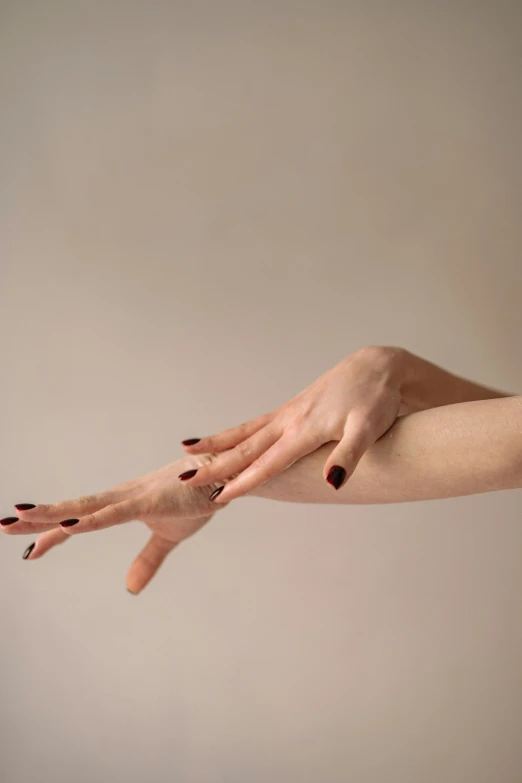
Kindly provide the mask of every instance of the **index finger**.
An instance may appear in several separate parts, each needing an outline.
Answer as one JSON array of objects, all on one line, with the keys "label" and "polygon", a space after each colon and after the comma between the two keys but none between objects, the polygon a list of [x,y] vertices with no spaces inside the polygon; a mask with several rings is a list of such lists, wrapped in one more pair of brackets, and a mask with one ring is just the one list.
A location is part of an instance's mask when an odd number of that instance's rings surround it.
[{"label": "index finger", "polygon": [[320,445],[320,440],[312,436],[303,436],[298,439],[289,434],[285,434],[246,469],[225,485],[224,489],[215,497],[215,503],[228,502],[253,490],[281,473],[299,459],[314,451]]},{"label": "index finger", "polygon": [[204,437],[199,439],[195,438],[182,441],[183,448],[191,454],[212,453],[225,451],[234,447],[249,437],[257,432],[271,421],[275,413],[268,413],[249,421],[211,436]]}]

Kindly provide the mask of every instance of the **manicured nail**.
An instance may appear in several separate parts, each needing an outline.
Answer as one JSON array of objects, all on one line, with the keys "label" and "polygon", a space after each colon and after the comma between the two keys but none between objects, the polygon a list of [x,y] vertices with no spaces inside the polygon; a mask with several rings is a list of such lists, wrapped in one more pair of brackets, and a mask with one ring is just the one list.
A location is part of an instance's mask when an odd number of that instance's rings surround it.
[{"label": "manicured nail", "polygon": [[182,441],[182,445],[187,446],[191,446],[196,444],[200,442],[201,438],[191,438],[193,439],[189,439]]},{"label": "manicured nail", "polygon": [[216,500],[214,499],[218,497],[223,490],[224,488],[224,485],[216,490],[210,495],[209,500],[211,501]]},{"label": "manicured nail", "polygon": [[336,490],[339,489],[345,480],[346,476],[346,471],[343,467],[335,465],[331,468],[327,476],[327,480]]},{"label": "manicured nail", "polygon": [[15,508],[18,510],[24,510],[22,511],[34,509],[36,507],[34,504],[28,503],[23,503],[21,504],[15,504]]},{"label": "manicured nail", "polygon": [[193,469],[186,471],[178,476],[179,480],[185,481],[194,477],[198,471],[197,469]]},{"label": "manicured nail", "polygon": [[60,522],[61,527],[69,527],[74,525],[78,523],[80,519],[71,519]]},{"label": "manicured nail", "polygon": [[35,546],[35,542],[32,543],[32,544],[28,546],[26,550],[24,551],[23,556],[22,556],[24,560],[27,559],[33,550]]},{"label": "manicured nail", "polygon": [[3,526],[7,526],[17,522],[18,521],[19,521],[17,517],[9,517],[1,520],[0,519],[0,524]]}]

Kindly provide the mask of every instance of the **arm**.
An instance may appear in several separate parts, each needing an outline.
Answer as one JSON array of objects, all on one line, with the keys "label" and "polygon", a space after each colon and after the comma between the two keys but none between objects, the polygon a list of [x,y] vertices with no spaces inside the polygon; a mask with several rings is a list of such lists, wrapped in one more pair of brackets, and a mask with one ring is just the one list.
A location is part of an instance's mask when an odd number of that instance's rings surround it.
[{"label": "arm", "polygon": [[403,405],[408,413],[416,412],[436,407],[458,403],[507,397],[506,393],[483,386],[455,375],[426,360],[403,349],[389,348],[391,359],[395,364],[401,387]]},{"label": "arm", "polygon": [[325,458],[322,468],[323,480],[338,490],[349,480],[366,451],[390,429],[398,417],[435,407],[481,399],[503,398],[507,395],[456,376],[401,348],[369,346],[347,357],[295,397],[276,410],[217,435],[184,441],[185,448],[193,456],[205,453],[219,453],[212,463],[194,473],[180,477],[196,487],[235,476],[217,499],[217,503],[228,502],[244,494],[248,494],[283,472],[298,460],[317,451],[326,444],[336,442],[335,448],[321,451]]},{"label": "arm", "polygon": [[435,499],[522,487],[522,396],[456,404],[424,411],[398,419],[392,428],[367,451],[350,479],[341,490],[333,494],[322,478],[322,465],[335,444],[328,444],[297,462],[286,471],[255,490],[253,495],[276,500],[307,503],[377,504]]},{"label": "arm", "polygon": [[[335,493],[322,479],[321,470],[325,458],[336,444],[329,443],[295,462],[291,467],[251,493],[268,499],[305,503],[389,503],[440,498],[522,487],[522,396],[450,405],[409,415],[397,420],[391,429],[368,449],[352,476],[342,489]],[[215,485],[193,488],[177,480],[180,471],[193,472],[214,460],[216,455],[202,455],[195,457],[186,457],[149,474],[127,482],[104,492],[49,505],[22,503],[16,505],[17,515],[0,520],[4,533],[17,535],[40,534],[35,542],[25,550],[24,559],[36,560],[57,545],[76,535],[100,530],[134,520],[142,520],[153,534],[126,574],[130,592],[140,592],[156,572],[165,558],[178,544],[201,528],[218,508],[210,499],[220,488]]]}]

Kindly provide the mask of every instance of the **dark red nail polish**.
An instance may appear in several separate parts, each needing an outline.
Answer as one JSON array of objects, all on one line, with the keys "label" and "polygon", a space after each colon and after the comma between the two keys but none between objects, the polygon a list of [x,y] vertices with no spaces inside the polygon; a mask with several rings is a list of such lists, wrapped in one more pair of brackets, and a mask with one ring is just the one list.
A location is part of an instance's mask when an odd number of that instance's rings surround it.
[{"label": "dark red nail polish", "polygon": [[24,510],[22,511],[34,509],[36,507],[34,504],[28,503],[23,503],[21,504],[15,504],[15,508],[18,510]]},{"label": "dark red nail polish", "polygon": [[217,489],[210,495],[209,500],[212,501],[223,491],[224,487],[223,485],[222,487],[221,487]]},{"label": "dark red nail polish", "polygon": [[74,525],[78,523],[80,519],[71,519],[60,522],[61,527],[69,527]]},{"label": "dark red nail polish", "polygon": [[17,517],[9,517],[1,520],[0,519],[0,524],[3,526],[7,526],[17,522],[18,521],[19,521]]},{"label": "dark red nail polish", "polygon": [[22,556],[24,560],[27,559],[33,550],[35,546],[35,542],[32,543],[32,544],[28,546],[26,550],[24,551],[23,556]]},{"label": "dark red nail polish", "polygon": [[194,477],[198,471],[197,469],[193,469],[186,471],[178,476],[179,480],[185,481]]},{"label": "dark red nail polish", "polygon": [[335,465],[331,468],[327,476],[327,480],[336,490],[340,488],[346,478],[346,471],[343,467]]},{"label": "dark red nail polish", "polygon": [[186,446],[190,446],[195,445],[200,442],[201,438],[191,438],[193,439],[189,439],[182,441],[182,445]]}]

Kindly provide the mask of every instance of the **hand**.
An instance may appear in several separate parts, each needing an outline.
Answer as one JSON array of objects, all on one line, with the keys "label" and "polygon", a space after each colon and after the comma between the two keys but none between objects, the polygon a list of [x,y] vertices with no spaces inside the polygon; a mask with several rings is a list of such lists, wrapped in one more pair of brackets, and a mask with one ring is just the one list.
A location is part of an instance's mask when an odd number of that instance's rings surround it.
[{"label": "hand", "polygon": [[194,487],[200,486],[235,476],[215,499],[215,503],[228,502],[251,491],[282,472],[299,459],[331,441],[340,441],[324,464],[323,477],[338,490],[352,474],[365,451],[391,427],[398,416],[408,412],[401,391],[402,382],[405,378],[406,352],[396,348],[367,347],[349,356],[299,394],[277,410],[214,436],[182,442],[186,451],[193,455],[205,452],[223,452],[208,465],[193,473],[181,474],[180,479]]},{"label": "hand", "polygon": [[1,528],[5,533],[13,535],[41,534],[26,557],[31,560],[39,558],[55,546],[78,534],[100,530],[135,520],[142,521],[152,532],[150,539],[132,564],[127,575],[127,587],[130,592],[139,593],[155,574],[166,557],[180,542],[193,534],[209,521],[216,509],[209,500],[209,496],[216,487],[194,488],[182,485],[177,478],[180,471],[203,466],[211,460],[209,454],[197,457],[185,457],[149,474],[119,485],[110,490],[98,494],[60,502],[50,505],[37,505],[32,508],[22,508],[33,504],[18,504],[15,516],[1,520]]}]

